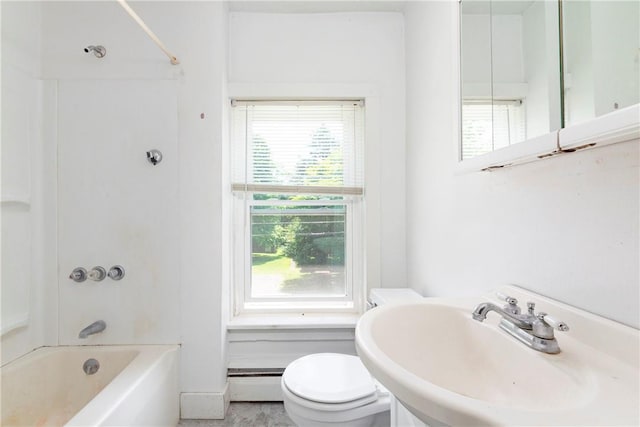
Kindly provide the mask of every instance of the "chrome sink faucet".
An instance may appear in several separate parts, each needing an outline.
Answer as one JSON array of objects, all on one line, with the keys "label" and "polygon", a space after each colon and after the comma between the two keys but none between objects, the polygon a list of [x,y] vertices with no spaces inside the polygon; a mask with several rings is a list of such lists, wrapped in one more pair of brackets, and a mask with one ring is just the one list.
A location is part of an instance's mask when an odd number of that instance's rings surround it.
[{"label": "chrome sink faucet", "polygon": [[516,299],[499,293],[497,297],[508,303],[502,308],[490,303],[482,303],[477,306],[472,314],[473,319],[481,322],[485,320],[487,315],[490,311],[494,311],[502,316],[499,327],[529,347],[542,352],[552,354],[560,353],[560,349],[554,335],[554,330],[563,331],[568,331],[569,327],[563,322],[557,320],[543,312],[535,313],[535,303],[531,302],[526,303],[528,308],[527,313],[521,314],[521,310]]},{"label": "chrome sink faucet", "polygon": [[102,332],[106,329],[106,324],[107,323],[102,320],[98,320],[81,330],[78,337],[81,339],[84,339],[91,335]]}]

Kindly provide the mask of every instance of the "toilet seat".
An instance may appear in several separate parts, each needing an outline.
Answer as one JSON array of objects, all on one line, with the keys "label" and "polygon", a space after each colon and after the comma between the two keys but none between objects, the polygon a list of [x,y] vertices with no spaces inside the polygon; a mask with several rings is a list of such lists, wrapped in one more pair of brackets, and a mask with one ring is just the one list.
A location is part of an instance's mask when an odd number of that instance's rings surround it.
[{"label": "toilet seat", "polygon": [[376,386],[373,379],[358,357],[349,355],[332,353],[320,353],[305,356],[294,361],[286,368],[282,378],[283,383],[289,391],[303,399],[325,404],[336,404],[353,403],[362,401],[361,405],[374,401],[376,397]]},{"label": "toilet seat", "polygon": [[328,412],[335,412],[346,411],[374,403],[378,398],[377,392],[368,396],[348,402],[338,403],[323,403],[300,397],[292,392],[284,383],[282,389],[284,395],[289,401],[301,406],[317,411]]},{"label": "toilet seat", "polygon": [[352,427],[368,427],[373,425],[374,420],[383,420],[382,425],[388,425],[390,405],[390,393],[373,378],[357,356],[331,353],[321,353],[305,356],[291,363],[284,371],[281,381],[281,387],[285,409],[290,417],[297,425],[311,427],[323,427],[339,425],[348,425]]},{"label": "toilet seat", "polygon": [[[390,394],[385,390],[373,394],[371,402],[368,398],[339,404],[321,403],[302,398],[292,393],[281,381],[285,409],[290,418],[299,426],[312,427],[325,427],[339,425],[347,425],[351,427],[360,427],[371,426],[372,419],[380,414],[389,413],[390,407]],[[389,425],[388,420],[383,425]]]}]

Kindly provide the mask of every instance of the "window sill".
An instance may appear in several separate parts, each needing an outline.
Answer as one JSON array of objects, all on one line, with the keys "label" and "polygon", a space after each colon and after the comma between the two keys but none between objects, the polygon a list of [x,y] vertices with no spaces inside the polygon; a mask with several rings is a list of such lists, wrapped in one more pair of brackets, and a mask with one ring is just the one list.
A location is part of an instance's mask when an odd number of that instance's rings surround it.
[{"label": "window sill", "polygon": [[360,316],[359,314],[334,314],[328,315],[325,313],[306,313],[304,314],[244,314],[233,317],[227,324],[227,330],[254,330],[319,329],[354,329]]}]

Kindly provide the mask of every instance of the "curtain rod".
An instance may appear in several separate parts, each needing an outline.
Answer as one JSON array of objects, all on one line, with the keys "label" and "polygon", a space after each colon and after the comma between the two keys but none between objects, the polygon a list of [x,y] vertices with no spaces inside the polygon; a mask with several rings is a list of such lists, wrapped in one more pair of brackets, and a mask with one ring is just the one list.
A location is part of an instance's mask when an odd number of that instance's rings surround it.
[{"label": "curtain rod", "polygon": [[155,34],[145,23],[139,16],[126,2],[126,0],[117,0],[118,2],[129,14],[140,26],[147,34],[165,54],[169,57],[171,64],[175,65],[179,64],[178,59],[171,53],[168,50]]}]

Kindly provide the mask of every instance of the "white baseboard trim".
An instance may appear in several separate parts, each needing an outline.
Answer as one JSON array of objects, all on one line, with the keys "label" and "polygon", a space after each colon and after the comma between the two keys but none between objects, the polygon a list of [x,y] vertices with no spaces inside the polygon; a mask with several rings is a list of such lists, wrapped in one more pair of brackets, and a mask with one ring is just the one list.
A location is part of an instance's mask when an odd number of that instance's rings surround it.
[{"label": "white baseboard trim", "polygon": [[280,385],[281,377],[277,376],[274,377],[232,377],[228,378],[230,401],[251,401],[255,402],[262,401],[283,401]]},{"label": "white baseboard trim", "polygon": [[229,384],[227,383],[223,392],[215,393],[199,393],[183,392],[180,396],[180,415],[181,419],[224,419],[230,402]]}]

